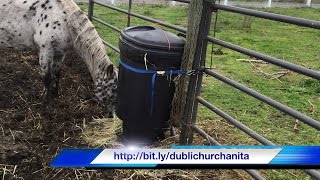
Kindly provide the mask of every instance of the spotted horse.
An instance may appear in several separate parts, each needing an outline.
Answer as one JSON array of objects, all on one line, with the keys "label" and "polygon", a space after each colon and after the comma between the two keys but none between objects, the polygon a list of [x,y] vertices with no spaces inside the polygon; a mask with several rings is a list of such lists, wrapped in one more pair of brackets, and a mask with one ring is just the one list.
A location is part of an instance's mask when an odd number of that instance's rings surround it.
[{"label": "spotted horse", "polygon": [[96,97],[105,104],[109,115],[113,112],[116,100],[116,94],[118,71],[109,59],[106,53],[104,46],[93,25],[77,5],[71,0],[0,0],[0,49],[31,50],[36,50],[39,54],[39,62],[41,69],[41,74],[43,78],[44,87],[43,98],[45,102],[49,102],[58,95],[59,83],[59,78],[62,64],[67,53],[73,51],[77,53],[85,63],[92,77],[94,84]]}]

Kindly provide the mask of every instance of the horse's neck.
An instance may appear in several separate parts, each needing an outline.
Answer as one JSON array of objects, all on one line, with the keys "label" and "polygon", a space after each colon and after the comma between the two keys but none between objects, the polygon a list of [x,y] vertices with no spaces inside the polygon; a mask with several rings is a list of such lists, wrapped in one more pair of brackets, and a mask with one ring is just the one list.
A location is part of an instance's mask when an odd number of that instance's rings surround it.
[{"label": "horse's neck", "polygon": [[[79,53],[78,54],[85,63],[91,75],[94,85],[100,84],[98,83],[103,80],[107,73],[106,74],[106,69],[111,63],[107,57],[100,59],[96,58],[96,54],[91,55],[89,56],[82,53]],[[75,51],[78,52],[79,52],[79,49]]]},{"label": "horse's neck", "polygon": [[[111,62],[106,54],[104,44],[103,46],[102,42],[100,43],[101,40],[98,35],[96,35],[96,39],[89,40],[89,41],[85,40],[85,42],[75,42],[74,47],[74,48],[83,60],[87,66],[94,82],[95,84],[99,83],[97,81],[103,77],[101,76],[105,76],[106,72],[106,67],[108,67],[111,63]],[[90,37],[90,34],[89,36],[86,37]]]},{"label": "horse's neck", "polygon": [[102,73],[101,67],[107,65],[111,64],[106,54],[105,48],[98,34],[93,25],[84,13],[80,9],[72,0],[64,0],[63,3],[64,9],[67,15],[67,22],[70,30],[70,34],[73,40],[74,51],[83,59],[87,66],[95,83],[98,75]]}]

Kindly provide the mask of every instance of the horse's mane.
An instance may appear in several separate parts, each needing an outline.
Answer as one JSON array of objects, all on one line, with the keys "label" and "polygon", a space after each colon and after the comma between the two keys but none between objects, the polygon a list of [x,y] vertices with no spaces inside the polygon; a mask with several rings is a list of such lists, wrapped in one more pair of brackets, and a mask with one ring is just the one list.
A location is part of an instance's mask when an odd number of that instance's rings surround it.
[{"label": "horse's mane", "polygon": [[73,0],[63,0],[61,1],[64,10],[67,16],[67,23],[70,29],[70,31],[73,41],[74,49],[83,59],[86,63],[91,72],[93,77],[95,80],[96,68],[99,64],[103,68],[111,63],[109,59],[106,54],[105,47],[96,30],[94,26],[90,21],[82,10],[77,6]]}]

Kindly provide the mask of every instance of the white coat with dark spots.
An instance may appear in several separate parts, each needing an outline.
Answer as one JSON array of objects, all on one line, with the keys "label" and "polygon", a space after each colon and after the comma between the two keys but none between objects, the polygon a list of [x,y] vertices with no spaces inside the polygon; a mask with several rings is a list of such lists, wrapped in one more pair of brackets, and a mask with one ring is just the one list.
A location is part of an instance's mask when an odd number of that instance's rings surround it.
[{"label": "white coat with dark spots", "polygon": [[94,27],[86,16],[72,0],[0,0],[0,49],[30,50],[35,50],[39,52],[39,62],[43,78],[44,86],[44,100],[47,101],[54,97],[58,94],[60,72],[62,63],[67,52],[74,51],[81,57],[86,64],[90,72],[94,82],[95,88],[95,93],[98,99],[104,102],[109,111],[113,112],[116,99],[117,77],[118,71],[112,64],[106,54],[104,46]]}]

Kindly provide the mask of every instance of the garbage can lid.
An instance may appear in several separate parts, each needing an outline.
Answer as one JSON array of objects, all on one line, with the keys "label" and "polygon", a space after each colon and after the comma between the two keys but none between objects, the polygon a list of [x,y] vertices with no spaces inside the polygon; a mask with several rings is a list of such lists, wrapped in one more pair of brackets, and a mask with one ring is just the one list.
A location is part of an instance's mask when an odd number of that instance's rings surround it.
[{"label": "garbage can lid", "polygon": [[184,40],[179,37],[176,35],[170,32],[165,31],[159,28],[151,26],[134,26],[136,27],[131,27],[127,28],[121,32],[121,34],[122,38],[129,42],[141,47],[155,49],[173,51],[183,51],[184,45]]}]

